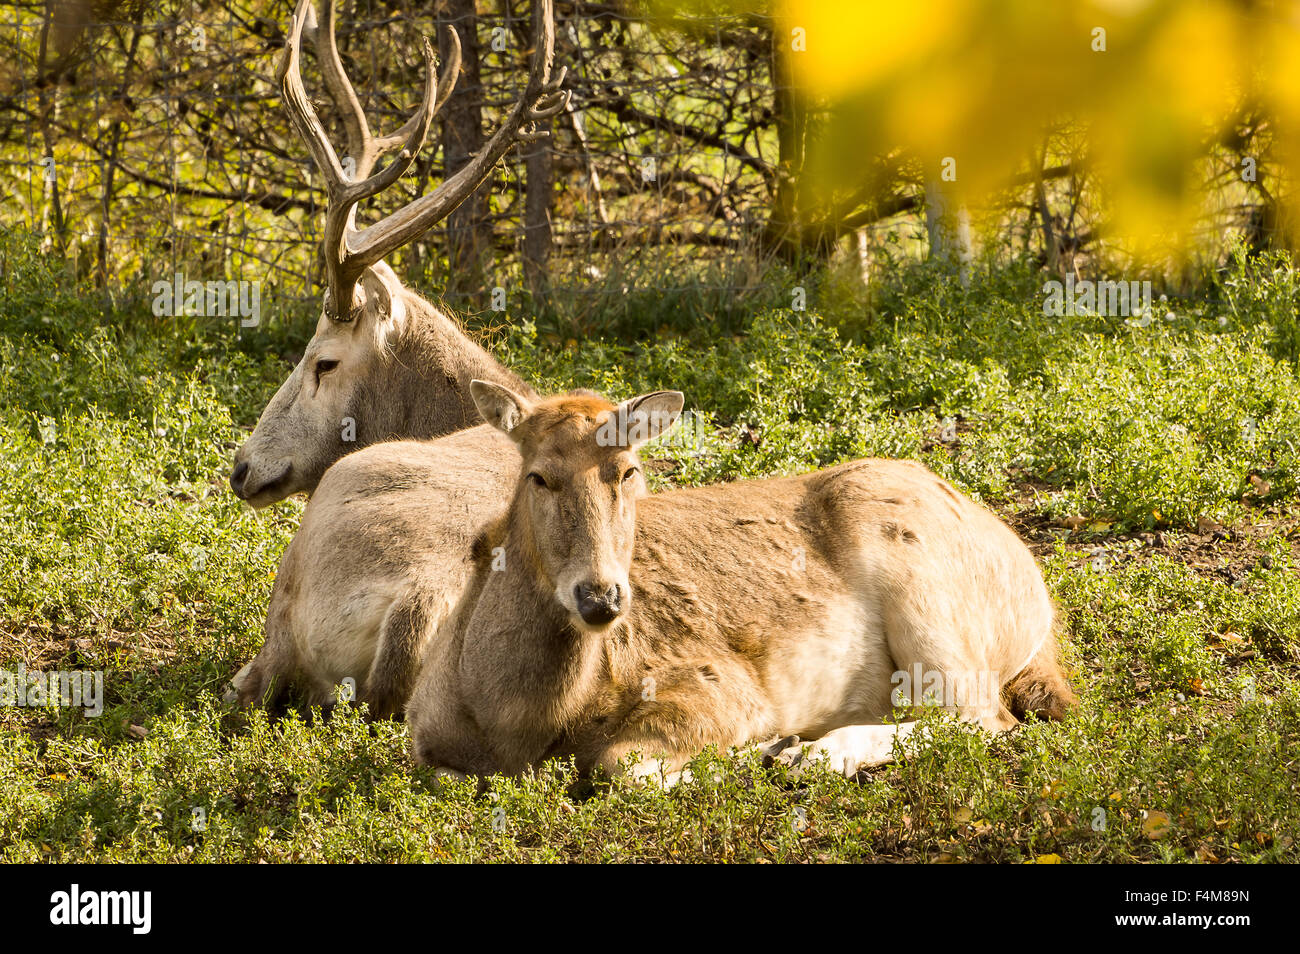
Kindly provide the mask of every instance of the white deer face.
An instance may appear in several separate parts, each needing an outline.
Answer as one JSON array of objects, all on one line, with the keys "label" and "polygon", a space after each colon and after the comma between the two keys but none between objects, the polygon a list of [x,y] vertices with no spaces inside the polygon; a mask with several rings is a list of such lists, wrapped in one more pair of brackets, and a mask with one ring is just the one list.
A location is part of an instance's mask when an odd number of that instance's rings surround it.
[{"label": "white deer face", "polygon": [[235,494],[259,509],[299,492],[313,492],[328,466],[365,443],[358,435],[359,426],[363,431],[369,396],[379,388],[373,378],[385,372],[378,357],[390,336],[399,329],[405,317],[399,279],[381,262],[366,272],[358,286],[353,320],[338,323],[323,314],[300,362],[266,407],[254,431],[235,456],[230,482]]}]

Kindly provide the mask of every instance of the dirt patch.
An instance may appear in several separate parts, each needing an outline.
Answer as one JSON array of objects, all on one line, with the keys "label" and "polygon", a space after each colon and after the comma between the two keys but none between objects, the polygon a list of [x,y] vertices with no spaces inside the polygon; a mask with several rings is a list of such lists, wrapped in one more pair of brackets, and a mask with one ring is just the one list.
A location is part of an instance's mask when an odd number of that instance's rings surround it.
[{"label": "dirt patch", "polygon": [[1040,560],[1054,552],[1059,543],[1082,559],[1145,559],[1160,557],[1181,563],[1202,574],[1215,577],[1234,586],[1255,569],[1272,570],[1275,561],[1269,543],[1284,538],[1295,560],[1300,563],[1300,517],[1279,506],[1249,510],[1249,519],[1226,526],[1204,519],[1195,531],[1168,529],[1149,531],[1115,532],[1099,528],[1098,521],[1053,521],[1034,506],[1037,491],[1043,489],[1026,483],[1010,504],[998,511]]},{"label": "dirt patch", "polygon": [[155,663],[175,656],[174,636],[160,624],[137,632],[120,631],[106,626],[103,632],[87,634],[85,624],[66,628],[62,624],[39,620],[29,621],[14,628],[0,623],[0,663],[21,661],[25,667],[34,671],[66,670],[101,667],[109,663],[118,652]]}]

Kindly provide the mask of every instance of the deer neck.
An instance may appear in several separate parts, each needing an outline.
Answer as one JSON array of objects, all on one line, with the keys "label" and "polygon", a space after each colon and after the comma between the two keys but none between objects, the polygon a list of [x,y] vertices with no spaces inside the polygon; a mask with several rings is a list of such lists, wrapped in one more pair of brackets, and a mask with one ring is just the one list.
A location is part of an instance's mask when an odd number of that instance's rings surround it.
[{"label": "deer neck", "polygon": [[384,418],[375,439],[402,437],[422,439],[435,438],[482,423],[470,392],[470,384],[475,378],[501,384],[533,398],[537,393],[465,334],[457,322],[414,293],[406,292],[406,322],[389,341],[382,359],[386,367],[378,378],[383,394],[373,395],[370,403]]},{"label": "deer neck", "polygon": [[497,748],[503,770],[509,771],[538,760],[599,694],[604,681],[605,635],[577,631],[554,599],[553,587],[540,577],[526,529],[519,526],[517,499],[489,538],[476,546],[479,563],[476,575],[476,604],[465,620],[461,673],[470,679],[466,697],[475,700],[476,719]]}]

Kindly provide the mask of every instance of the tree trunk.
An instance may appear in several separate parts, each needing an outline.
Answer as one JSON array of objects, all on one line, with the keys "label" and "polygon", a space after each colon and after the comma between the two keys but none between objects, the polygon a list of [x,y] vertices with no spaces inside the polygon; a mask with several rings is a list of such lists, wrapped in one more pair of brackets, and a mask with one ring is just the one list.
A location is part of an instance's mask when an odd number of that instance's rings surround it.
[{"label": "tree trunk", "polygon": [[[108,137],[109,145],[103,165],[101,196],[101,218],[98,235],[96,265],[96,282],[103,289],[106,299],[109,293],[108,276],[108,252],[110,225],[116,190],[115,182],[120,149],[128,131],[124,119],[118,118],[113,121]],[[121,82],[116,95],[118,102],[124,103],[127,97],[143,31],[141,26],[144,8],[131,20],[129,44],[123,44],[124,62]]]},{"label": "tree trunk", "polygon": [[[523,250],[525,279],[534,298],[540,301],[545,298],[549,282],[549,259],[552,247],[551,210],[553,163],[552,143],[549,138],[533,143],[526,154],[525,210]],[[549,119],[537,125],[538,130],[551,129],[552,124]]]},{"label": "tree trunk", "polygon": [[936,261],[957,269],[962,285],[966,287],[969,283],[973,250],[968,209],[948,196],[939,180],[927,179],[925,187],[926,197],[926,223],[929,242],[929,257],[931,261]]},{"label": "tree trunk", "polygon": [[772,209],[761,237],[761,246],[764,251],[792,264],[823,262],[833,254],[836,236],[835,223],[827,221],[827,209],[818,207],[809,182],[804,178],[809,134],[808,108],[794,83],[794,78],[785,47],[791,38],[778,30],[773,30],[770,39],[770,74],[774,91],[773,118],[777,131],[779,152]]},{"label": "tree trunk", "polygon": [[[450,23],[459,35],[462,51],[461,72],[455,88],[442,112],[442,133],[445,173],[449,177],[466,164],[485,142],[482,130],[482,95],[475,0],[444,0],[438,13],[440,58],[445,63],[447,54],[441,28],[443,23]],[[491,234],[488,222],[486,193],[480,187],[446,218],[445,235],[448,262],[447,291],[451,293],[477,291],[484,289],[484,268],[491,250]]]},{"label": "tree trunk", "polygon": [[[45,168],[41,168],[42,186],[45,200],[42,207],[40,230],[42,235],[41,250],[48,253],[53,247],[61,260],[66,254],[67,243],[66,222],[63,212],[59,188],[58,170],[56,165],[48,174]],[[38,89],[40,132],[45,158],[53,161],[55,154],[52,125],[57,122],[60,102],[60,88],[57,81],[53,83],[41,82]],[[37,75],[43,79],[47,74],[48,41],[54,14],[52,2],[47,2],[40,37]]]},{"label": "tree trunk", "polygon": [[[536,302],[545,301],[549,287],[549,261],[553,245],[551,214],[554,186],[554,139],[558,129],[550,118],[536,123],[534,128],[551,135],[522,148],[525,156],[524,207],[522,252],[525,283]],[[531,34],[531,17],[515,20],[513,36],[523,50],[530,50],[535,40]],[[557,61],[568,59],[563,32],[557,38]]]},{"label": "tree trunk", "polygon": [[786,261],[798,259],[802,243],[798,205],[799,178],[803,167],[806,114],[794,90],[793,73],[781,46],[783,42],[780,31],[773,29],[770,44],[770,72],[774,94],[773,115],[778,137],[778,160],[775,191],[772,208],[762,236],[762,245],[765,250]]}]

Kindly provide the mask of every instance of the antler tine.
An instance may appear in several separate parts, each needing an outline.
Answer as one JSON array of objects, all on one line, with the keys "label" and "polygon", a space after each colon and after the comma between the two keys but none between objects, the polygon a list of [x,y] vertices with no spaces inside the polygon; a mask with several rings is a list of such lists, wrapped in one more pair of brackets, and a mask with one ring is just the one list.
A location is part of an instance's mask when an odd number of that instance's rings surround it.
[{"label": "antler tine", "polygon": [[[301,37],[312,16],[311,0],[299,0],[290,28],[277,76],[291,120],[308,146],[326,182],[328,198],[323,245],[329,289],[324,310],[337,320],[350,321],[352,296],[356,281],[370,262],[360,262],[350,253],[349,240],[355,233],[355,210],[357,203],[391,186],[409,167],[425,141],[434,114],[452,90],[461,58],[458,40],[450,44],[453,71],[439,84],[431,45],[427,37],[421,41],[427,70],[422,104],[397,134],[377,139],[371,136],[353,89],[342,70],[333,38],[334,16],[332,0],[326,0],[324,29],[315,25],[317,49],[330,87],[345,116],[358,176],[349,178],[307,97],[301,77]],[[400,152],[379,172],[370,176],[369,170],[380,156],[400,146]]]},{"label": "antler tine", "polygon": [[291,122],[308,147],[325,180],[332,199],[337,188],[347,180],[340,162],[307,96],[302,81],[300,64],[302,32],[309,13],[311,0],[299,0],[291,20],[284,51],[277,69],[277,79]]},{"label": "antler tine", "polygon": [[304,31],[315,47],[323,80],[341,114],[347,137],[347,153],[355,162],[354,179],[366,178],[380,154],[371,149],[372,139],[367,121],[354,88],[343,68],[337,45],[336,30],[336,9],[334,0],[323,0],[319,21],[312,5],[308,3]]},{"label": "antler tine", "polygon": [[[462,51],[461,43],[458,33],[448,24],[444,29],[444,37],[447,42],[447,55],[443,64],[442,77],[438,84],[433,115],[437,115],[448,100],[458,80],[460,71]],[[385,154],[408,140],[420,118],[418,112],[395,132],[387,136],[377,137],[375,141],[379,156]]]},{"label": "antler tine", "polygon": [[427,37],[421,37],[422,47],[427,69],[425,88],[421,104],[411,118],[402,128],[410,131],[403,138],[396,141],[403,146],[395,156],[382,170],[351,186],[344,194],[351,206],[362,199],[375,195],[392,185],[409,167],[423,145],[439,102],[436,97],[438,86],[432,46]]},{"label": "antler tine", "polygon": [[346,256],[362,269],[380,260],[389,252],[411,241],[452,212],[487,178],[492,168],[518,138],[526,141],[541,137],[532,130],[522,130],[523,126],[556,114],[568,105],[570,92],[560,88],[566,73],[562,68],[555,78],[550,77],[555,41],[553,0],[536,0],[533,12],[533,34],[537,38],[524,91],[502,125],[472,159],[431,193],[412,202],[377,223],[351,235]]},{"label": "antler tine", "polygon": [[[548,85],[549,92],[544,93],[528,112],[525,121],[529,126],[536,121],[550,117],[567,108],[571,100],[571,91],[559,89],[567,74],[567,67],[560,67],[559,74]],[[534,142],[550,138],[550,130],[539,130],[521,127],[515,136],[519,142]]]},{"label": "antler tine", "polygon": [[438,105],[436,94],[438,87],[432,47],[427,37],[422,37],[422,47],[427,68],[425,88],[421,104],[406,126],[409,131],[400,149],[383,169],[357,182],[348,184],[339,190],[337,199],[332,198],[326,219],[325,248],[334,252],[336,258],[331,264],[331,293],[325,309],[339,320],[350,320],[352,293],[356,281],[367,266],[374,263],[359,260],[351,248],[351,239],[359,234],[355,228],[355,210],[358,202],[376,195],[396,182],[408,169],[423,145]]},{"label": "antler tine", "polygon": [[[318,28],[316,18],[309,16],[304,31],[314,43],[323,78],[342,116],[348,140],[347,155],[354,159],[355,167],[352,177],[355,181],[367,178],[380,158],[406,144],[421,121],[421,112],[414,113],[395,133],[387,135],[373,135],[355,90],[343,67],[337,44],[336,23],[336,5],[334,0],[322,0],[321,13],[322,26]],[[448,56],[436,94],[434,113],[447,101],[459,75],[461,52],[459,36],[447,26]]]}]

